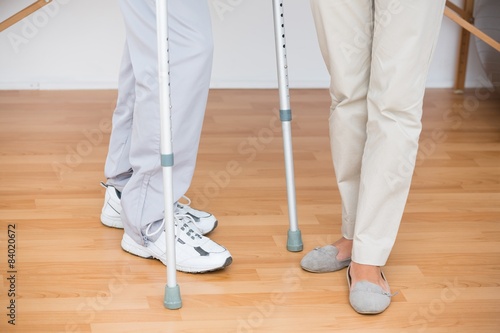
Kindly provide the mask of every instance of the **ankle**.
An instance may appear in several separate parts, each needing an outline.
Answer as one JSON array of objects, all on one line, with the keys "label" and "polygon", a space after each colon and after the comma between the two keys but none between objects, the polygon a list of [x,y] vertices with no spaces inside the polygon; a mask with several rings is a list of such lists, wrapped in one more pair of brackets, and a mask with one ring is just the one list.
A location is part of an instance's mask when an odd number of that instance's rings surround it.
[{"label": "ankle", "polygon": [[349,240],[343,237],[338,240],[331,245],[335,246],[338,249],[337,260],[342,261],[346,260],[351,258],[351,257],[353,242],[352,240]]},{"label": "ankle", "polygon": [[357,282],[362,281],[367,281],[374,284],[378,285],[388,292],[390,292],[389,286],[387,282],[382,275],[382,271],[380,266],[360,264],[355,262],[351,262],[349,273],[350,273],[351,283],[352,288]]}]

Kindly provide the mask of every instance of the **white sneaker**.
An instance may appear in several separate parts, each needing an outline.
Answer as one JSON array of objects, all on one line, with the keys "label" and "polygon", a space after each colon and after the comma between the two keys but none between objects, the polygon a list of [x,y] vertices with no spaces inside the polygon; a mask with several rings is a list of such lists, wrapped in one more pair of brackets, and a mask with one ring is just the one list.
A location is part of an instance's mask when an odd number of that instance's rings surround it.
[{"label": "white sneaker", "polygon": [[[101,184],[106,190],[105,195],[105,199],[101,214],[101,221],[105,226],[123,229],[123,224],[120,217],[121,211],[121,201],[120,199],[121,193],[112,186],[101,182]],[[187,202],[186,204],[176,203],[174,214],[177,215],[187,215],[191,216],[195,224],[195,225],[202,235],[205,235],[214,230],[217,226],[218,222],[216,218],[210,213],[194,209],[190,205],[191,201],[188,197],[184,196],[183,197]]]},{"label": "white sneaker", "polygon": [[212,214],[192,208],[190,205],[191,201],[188,197],[184,196],[182,197],[188,202],[183,204],[184,203],[177,202],[175,205],[175,215],[187,215],[191,217],[194,222],[196,226],[200,231],[202,235],[206,235],[212,231],[217,227],[218,223],[217,219]]},{"label": "white sneaker", "polygon": [[[232,257],[228,250],[206,237],[201,235],[196,231],[191,216],[175,216],[176,232],[176,241],[175,245],[176,257],[176,270],[189,273],[200,273],[213,271],[222,269],[228,266],[232,263]],[[129,236],[125,232],[121,242],[121,245],[124,250],[140,257],[147,258],[154,258],[159,260],[166,265],[166,243],[164,225],[165,219],[161,225],[154,233],[149,233],[149,226],[146,232],[146,238],[160,233],[159,237],[155,242],[146,240],[144,246],[137,243]]]},{"label": "white sneaker", "polygon": [[123,229],[123,224],[121,220],[121,202],[120,198],[121,194],[116,188],[111,185],[106,184],[101,182],[101,185],[106,189],[105,196],[104,204],[101,213],[101,223],[109,227],[119,228]]}]

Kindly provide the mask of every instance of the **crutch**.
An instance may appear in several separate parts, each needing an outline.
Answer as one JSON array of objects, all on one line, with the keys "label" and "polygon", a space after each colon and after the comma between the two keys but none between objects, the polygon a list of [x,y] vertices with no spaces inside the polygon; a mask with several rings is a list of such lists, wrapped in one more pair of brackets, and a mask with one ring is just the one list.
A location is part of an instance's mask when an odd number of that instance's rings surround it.
[{"label": "crutch", "polygon": [[177,283],[176,274],[175,239],[174,209],[172,168],[174,164],[174,159],[172,145],[171,111],[170,92],[168,30],[167,0],[156,0],[157,39],[158,53],[158,68],[161,135],[161,161],[163,177],[164,198],[165,212],[165,228],[167,269],[166,267],[167,280],[164,296],[164,306],[168,309],[178,309],[182,307],[182,302],[180,294],[180,289]]},{"label": "crutch", "polygon": [[291,135],[291,121],[292,117],[291,113],[290,102],[288,78],[288,69],[286,53],[286,47],[283,4],[283,0],[273,0],[274,27],[276,51],[280,105],[280,117],[282,125],[286,179],[288,207],[290,229],[288,230],[287,247],[288,251],[295,252],[302,251],[303,247],[301,233],[298,227],[296,207],[295,185],[294,178],[294,166]]}]

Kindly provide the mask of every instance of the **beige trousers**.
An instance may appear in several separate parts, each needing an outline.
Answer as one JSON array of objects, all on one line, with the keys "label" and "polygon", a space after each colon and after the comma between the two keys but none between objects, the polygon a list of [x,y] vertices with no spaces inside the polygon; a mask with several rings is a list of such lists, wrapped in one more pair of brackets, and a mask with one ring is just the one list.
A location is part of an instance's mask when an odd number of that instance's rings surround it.
[{"label": "beige trousers", "polygon": [[415,163],[421,126],[422,105],[427,74],[443,16],[445,0],[311,0],[320,47],[331,78],[330,92],[332,101],[329,121],[332,156],[342,203],[342,233],[345,238],[353,240],[352,260],[357,263],[381,266],[385,265],[395,241],[408,195]]}]

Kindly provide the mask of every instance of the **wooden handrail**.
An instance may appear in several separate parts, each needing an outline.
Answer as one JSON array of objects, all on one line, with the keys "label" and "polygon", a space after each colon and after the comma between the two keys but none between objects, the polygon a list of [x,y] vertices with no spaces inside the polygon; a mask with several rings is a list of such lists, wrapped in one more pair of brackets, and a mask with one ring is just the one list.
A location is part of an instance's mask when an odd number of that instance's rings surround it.
[{"label": "wooden handrail", "polygon": [[461,14],[452,8],[457,7],[447,1],[447,6],[445,9],[444,14],[449,18],[471,33],[495,49],[500,52],[500,43],[467,21]]},{"label": "wooden handrail", "polygon": [[459,15],[470,23],[472,23],[471,21],[472,15],[466,11],[464,9],[453,3],[449,0],[446,0],[446,6],[448,7],[452,10],[459,14]]},{"label": "wooden handrail", "polygon": [[39,9],[49,4],[53,0],[37,0],[37,1],[8,18],[0,23],[0,32],[8,28],[34,12]]}]

